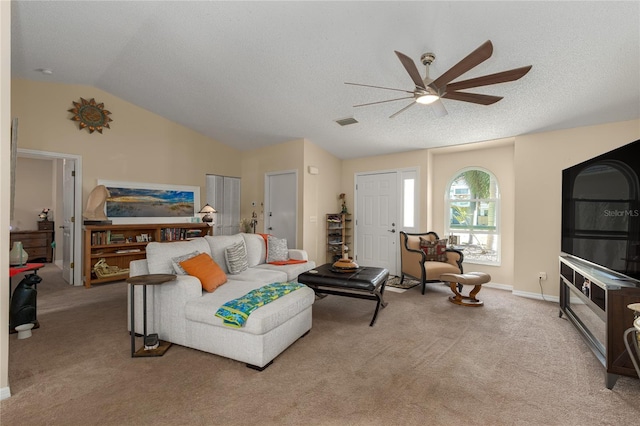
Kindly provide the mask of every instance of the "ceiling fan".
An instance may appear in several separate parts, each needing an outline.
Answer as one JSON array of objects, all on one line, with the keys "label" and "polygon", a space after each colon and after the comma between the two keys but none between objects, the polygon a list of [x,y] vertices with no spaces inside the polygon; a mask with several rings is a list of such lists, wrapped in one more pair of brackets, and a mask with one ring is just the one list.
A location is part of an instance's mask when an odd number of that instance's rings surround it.
[{"label": "ceiling fan", "polygon": [[489,58],[493,52],[493,44],[488,40],[440,76],[435,80],[429,77],[429,66],[435,59],[435,55],[431,53],[426,53],[421,56],[421,61],[426,67],[426,75],[423,80],[413,60],[403,53],[395,51],[402,64],[415,84],[414,91],[377,86],[345,82],[345,84],[383,89],[404,92],[412,95],[404,97],[356,105],[353,107],[359,107],[413,98],[413,102],[390,116],[392,119],[417,103],[431,105],[437,116],[445,116],[447,112],[441,100],[442,98],[485,105],[489,105],[499,101],[504,97],[464,92],[460,92],[460,90],[518,80],[526,74],[532,67],[531,65],[497,73],[451,83],[457,78]]}]

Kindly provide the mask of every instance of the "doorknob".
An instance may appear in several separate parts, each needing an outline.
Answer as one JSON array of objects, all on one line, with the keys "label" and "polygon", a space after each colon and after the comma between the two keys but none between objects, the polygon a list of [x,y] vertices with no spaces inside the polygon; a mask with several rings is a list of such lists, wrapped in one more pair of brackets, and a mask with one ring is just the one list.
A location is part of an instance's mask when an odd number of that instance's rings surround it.
[{"label": "doorknob", "polygon": [[395,233],[396,232],[395,229],[391,229],[393,230],[388,230],[388,232]]},{"label": "doorknob", "polygon": [[266,228],[271,231],[273,228],[271,227]]}]

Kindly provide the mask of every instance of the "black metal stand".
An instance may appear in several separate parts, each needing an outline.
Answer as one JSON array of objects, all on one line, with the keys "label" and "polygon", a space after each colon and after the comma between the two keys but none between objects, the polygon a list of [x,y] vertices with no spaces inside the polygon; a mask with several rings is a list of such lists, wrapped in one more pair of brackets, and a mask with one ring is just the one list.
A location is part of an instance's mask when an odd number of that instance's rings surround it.
[{"label": "black metal stand", "polygon": [[[145,343],[148,337],[147,328],[147,285],[159,285],[172,280],[175,280],[176,276],[171,274],[151,274],[149,275],[142,275],[129,278],[127,281],[130,285],[130,313],[131,329],[130,333],[131,339],[131,357],[155,357],[164,355],[171,345],[170,342],[159,340],[158,347],[151,349],[145,349],[144,341]],[[135,285],[143,285],[143,346],[136,351],[135,346],[136,342],[135,323]]]}]

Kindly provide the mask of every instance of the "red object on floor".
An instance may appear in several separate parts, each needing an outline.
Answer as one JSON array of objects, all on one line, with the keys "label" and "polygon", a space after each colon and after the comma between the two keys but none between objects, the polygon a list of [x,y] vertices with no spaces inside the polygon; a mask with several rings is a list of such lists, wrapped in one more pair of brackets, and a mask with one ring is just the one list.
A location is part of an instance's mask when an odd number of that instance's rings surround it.
[{"label": "red object on floor", "polygon": [[11,277],[12,277],[20,273],[28,271],[36,271],[41,268],[44,267],[44,263],[26,263],[25,265],[21,266],[14,266],[9,268],[10,276]]}]

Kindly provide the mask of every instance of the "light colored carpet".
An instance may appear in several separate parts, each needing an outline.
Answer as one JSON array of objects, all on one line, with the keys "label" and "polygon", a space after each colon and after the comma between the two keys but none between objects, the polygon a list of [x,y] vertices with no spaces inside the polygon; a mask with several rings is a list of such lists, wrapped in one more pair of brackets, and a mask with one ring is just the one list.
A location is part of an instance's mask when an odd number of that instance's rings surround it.
[{"label": "light colored carpet", "polygon": [[12,397],[0,403],[0,424],[4,425],[224,425],[228,424],[303,425],[636,425],[640,416],[640,380],[622,377],[611,391],[604,386],[604,371],[570,322],[558,317],[558,304],[517,297],[506,291],[484,287],[479,296],[486,304],[480,308],[460,307],[447,301],[450,290],[442,284],[427,284],[427,293],[421,296],[419,286],[402,293],[385,293],[389,305],[380,311],[375,327],[368,327],[375,305],[374,301],[329,296],[314,302],[312,331],[287,349],[264,372],[256,372],[235,361],[175,345],[161,358],[130,358],[129,336],[126,330],[126,289],[123,283],[96,286],[90,289],[65,287],[54,272],[44,270],[38,301],[40,328],[28,339],[18,341],[15,334],[10,336],[9,372]]}]

